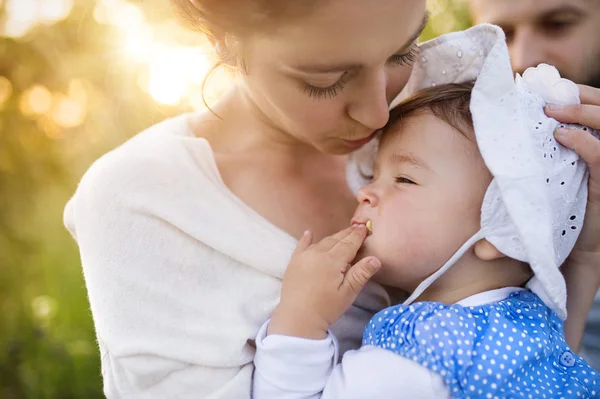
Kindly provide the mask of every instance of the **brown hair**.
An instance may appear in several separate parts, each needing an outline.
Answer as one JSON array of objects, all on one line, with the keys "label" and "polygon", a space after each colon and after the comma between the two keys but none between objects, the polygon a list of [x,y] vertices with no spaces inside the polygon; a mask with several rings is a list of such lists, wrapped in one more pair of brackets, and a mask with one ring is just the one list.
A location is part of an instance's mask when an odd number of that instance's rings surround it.
[{"label": "brown hair", "polygon": [[391,110],[389,120],[383,131],[388,131],[392,125],[400,124],[406,118],[418,112],[429,111],[436,117],[447,123],[469,139],[473,141],[473,122],[470,107],[471,94],[474,84],[471,82],[467,83],[453,84],[446,84],[428,88],[419,91],[399,104]]},{"label": "brown hair", "polygon": [[190,28],[205,34],[216,47],[219,60],[206,75],[202,83],[202,99],[204,104],[211,113],[220,118],[208,105],[204,96],[204,88],[207,80],[214,70],[223,65],[237,68],[247,74],[243,56],[242,41],[259,32],[264,33],[276,28],[283,23],[309,14],[318,3],[326,0],[301,0],[293,1],[271,0],[171,0],[171,4],[175,7],[177,12]]},{"label": "brown hair", "polygon": [[284,1],[280,0],[171,0],[178,13],[191,28],[206,34],[210,40],[221,45],[219,56],[224,63],[229,63],[237,56],[230,42],[234,41],[238,42],[259,32],[265,32],[275,28],[288,21],[308,15],[321,0]]}]

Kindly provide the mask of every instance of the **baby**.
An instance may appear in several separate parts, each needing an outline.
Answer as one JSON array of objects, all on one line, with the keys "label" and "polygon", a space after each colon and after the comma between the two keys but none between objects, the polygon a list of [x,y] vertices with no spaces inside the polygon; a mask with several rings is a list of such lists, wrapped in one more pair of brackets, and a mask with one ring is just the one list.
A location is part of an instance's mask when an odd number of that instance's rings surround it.
[{"label": "baby", "polygon": [[[306,320],[294,337],[272,332],[268,321],[258,333],[254,393],[256,399],[268,397],[287,398],[519,398],[600,397],[600,375],[569,349],[563,334],[564,299],[557,299],[561,292],[544,277],[558,271],[556,264],[544,269],[534,247],[544,243],[537,241],[545,222],[536,215],[519,226],[523,243],[516,235],[510,249],[501,251],[493,242],[510,223],[507,215],[518,213],[510,198],[513,187],[501,188],[512,177],[491,174],[481,154],[491,148],[482,141],[479,149],[471,109],[473,83],[441,85],[421,90],[391,111],[389,123],[383,131],[375,163],[373,182],[358,191],[359,204],[352,221],[356,229],[368,227],[369,233],[359,253],[359,258],[377,258],[381,264],[374,264],[374,281],[412,293],[404,304],[388,307],[373,317],[365,329],[362,348],[345,354],[340,364],[335,365],[337,347],[332,333],[320,334],[336,320],[329,320],[321,330]],[[563,237],[579,228],[578,215],[571,215],[569,232],[561,228],[557,235]],[[542,159],[559,156],[554,144],[538,143],[542,149],[548,147]],[[539,290],[523,288],[533,275],[542,277]],[[343,284],[344,276],[322,273],[313,279],[329,278]],[[574,168],[578,163],[562,155],[561,164]],[[313,294],[307,289],[303,300],[311,303]],[[521,252],[531,255],[530,263],[523,262]],[[289,288],[285,275],[282,298]],[[539,129],[546,121],[534,123],[533,130]],[[498,204],[503,202],[509,211],[504,213]],[[494,200],[494,189],[502,194]],[[541,254],[554,250],[542,247]]]},{"label": "baby", "polygon": [[[513,78],[503,32],[498,28],[487,24],[422,45],[420,60],[407,87],[414,94],[392,110],[389,121],[381,134],[371,182],[358,190],[359,205],[352,220],[352,227],[313,245],[308,233],[300,241],[284,276],[280,304],[257,334],[253,398],[600,398],[600,374],[575,355],[565,342],[562,322],[566,317],[566,286],[559,268],[573,248],[582,225],[587,195],[587,169],[576,154],[558,144],[552,134],[559,123],[545,115],[543,109],[547,103],[570,104],[579,102],[578,86],[560,77],[555,68],[544,64]],[[361,349],[347,352],[337,365],[338,345],[329,327],[341,316],[370,277],[380,284],[410,293],[408,300],[377,313],[365,327]],[[442,70],[426,61],[432,52],[445,63]],[[358,250],[357,263],[351,264]]]}]

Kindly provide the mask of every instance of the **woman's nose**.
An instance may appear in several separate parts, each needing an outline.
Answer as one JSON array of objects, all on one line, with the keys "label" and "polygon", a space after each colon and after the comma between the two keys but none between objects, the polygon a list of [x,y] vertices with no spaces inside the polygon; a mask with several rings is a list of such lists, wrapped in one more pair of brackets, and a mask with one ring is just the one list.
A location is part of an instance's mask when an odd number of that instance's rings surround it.
[{"label": "woman's nose", "polygon": [[382,128],[387,122],[389,118],[389,107],[387,99],[387,77],[385,69],[381,69],[370,74],[364,77],[361,86],[362,90],[357,93],[356,98],[348,107],[348,113],[350,117],[364,126],[370,129],[375,130]]},{"label": "woman's nose", "polygon": [[377,206],[379,198],[375,191],[373,184],[368,185],[363,187],[358,191],[357,198],[358,202],[362,205],[365,205],[373,207]]}]

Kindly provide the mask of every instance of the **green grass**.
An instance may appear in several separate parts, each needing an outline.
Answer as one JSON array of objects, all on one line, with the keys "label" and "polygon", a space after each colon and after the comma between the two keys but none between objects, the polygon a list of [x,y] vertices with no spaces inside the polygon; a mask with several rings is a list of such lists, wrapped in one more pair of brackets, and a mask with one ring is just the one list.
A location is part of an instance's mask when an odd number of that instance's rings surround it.
[{"label": "green grass", "polygon": [[0,295],[0,399],[102,398],[99,356],[76,245],[62,225],[62,209],[70,194],[69,189],[62,186],[40,191],[28,224],[29,228],[21,228],[21,242],[14,240],[2,244]]}]

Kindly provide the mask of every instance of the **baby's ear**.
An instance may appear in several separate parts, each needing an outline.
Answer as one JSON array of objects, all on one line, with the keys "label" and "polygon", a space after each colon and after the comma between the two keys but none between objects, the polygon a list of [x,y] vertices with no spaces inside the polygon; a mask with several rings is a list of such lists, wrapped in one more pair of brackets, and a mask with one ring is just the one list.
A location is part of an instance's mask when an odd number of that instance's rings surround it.
[{"label": "baby's ear", "polygon": [[486,239],[481,239],[475,244],[474,248],[474,252],[476,256],[482,260],[488,261],[502,258],[507,256],[497,250],[497,248]]}]

